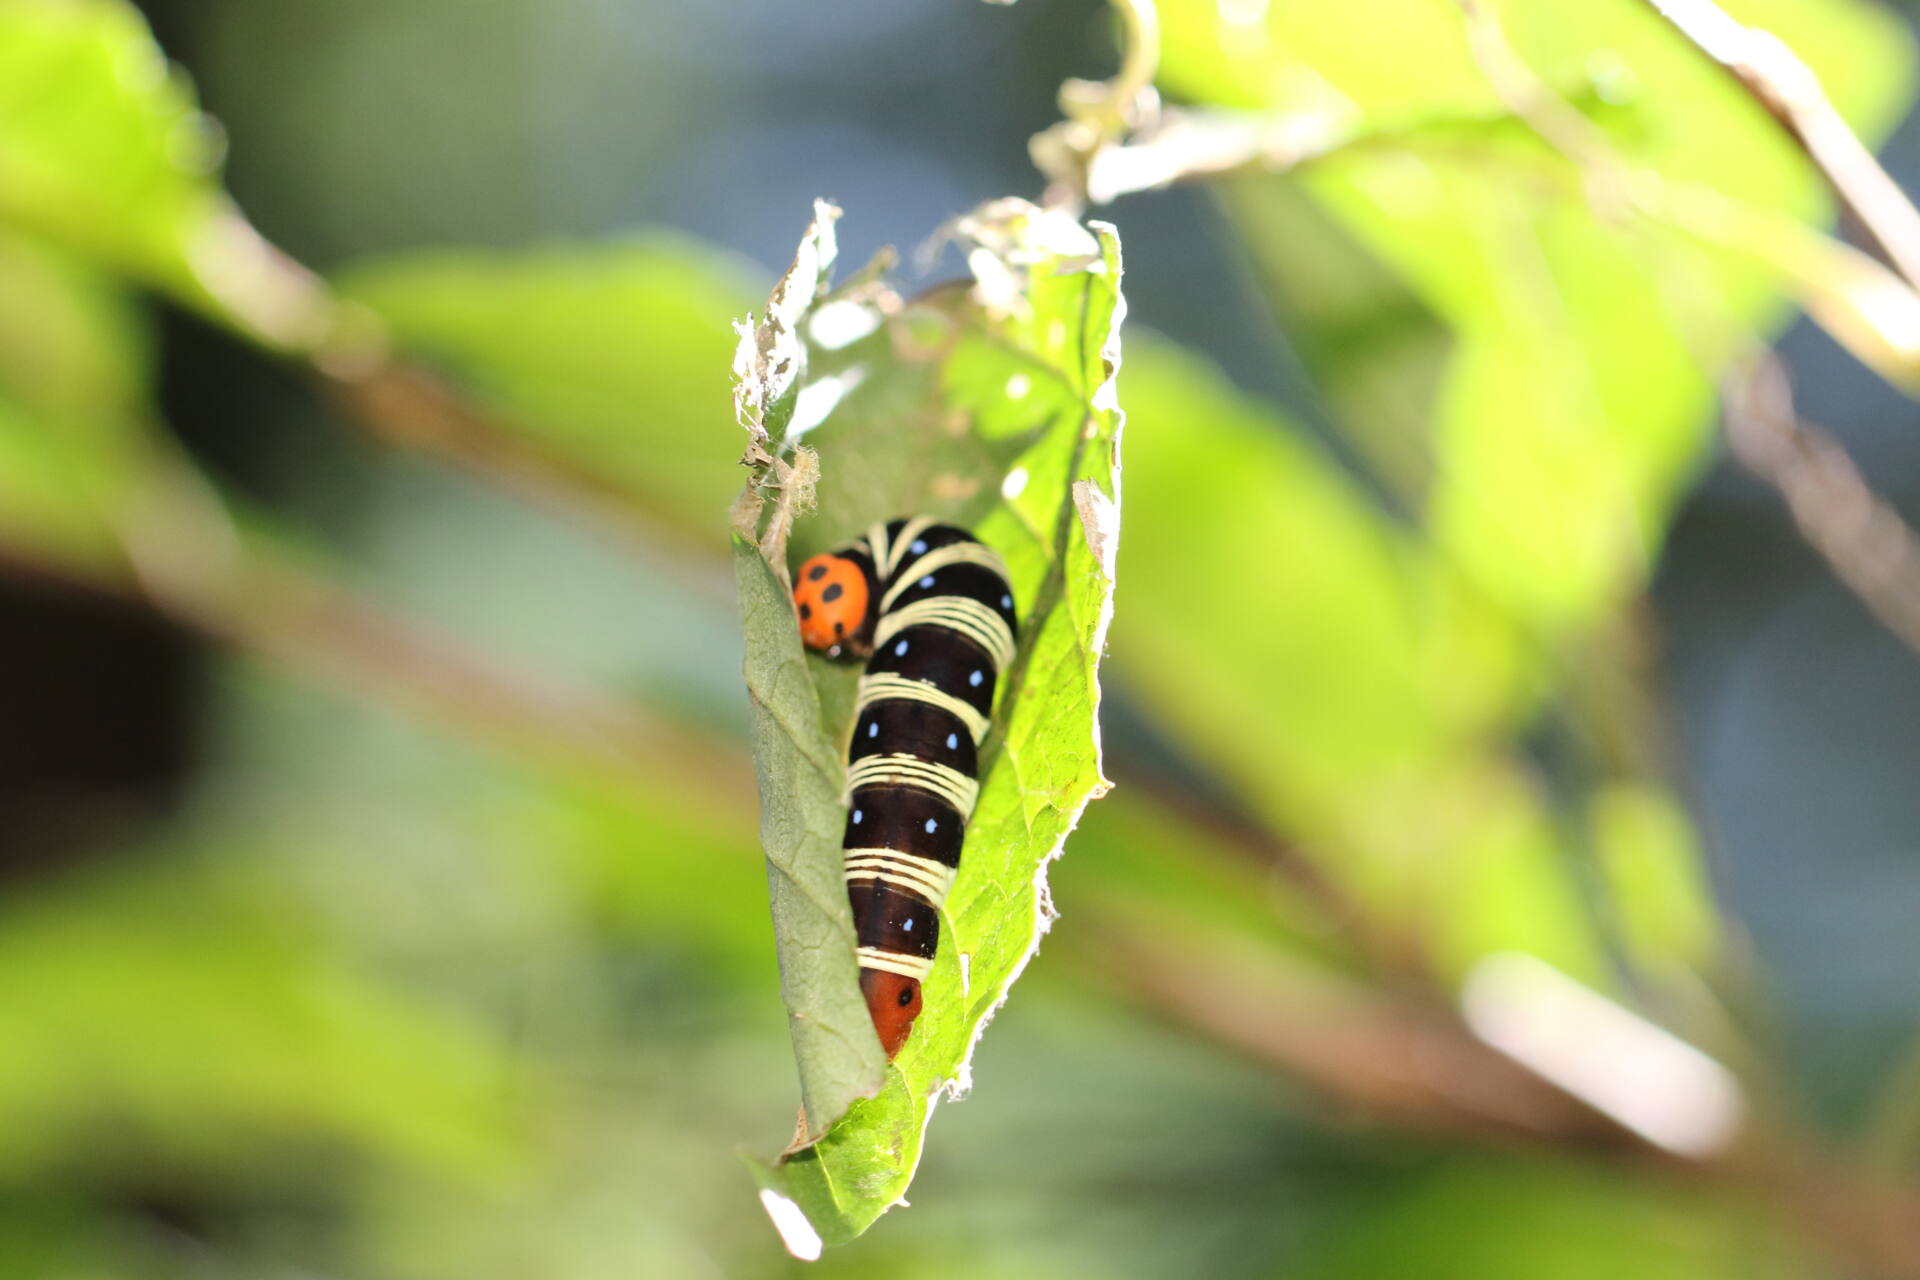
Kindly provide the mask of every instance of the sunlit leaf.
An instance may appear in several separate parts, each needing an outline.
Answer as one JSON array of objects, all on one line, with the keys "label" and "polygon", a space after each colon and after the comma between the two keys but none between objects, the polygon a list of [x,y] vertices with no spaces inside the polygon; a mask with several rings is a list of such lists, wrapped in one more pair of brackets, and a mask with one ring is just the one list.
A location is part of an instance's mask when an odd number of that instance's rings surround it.
[{"label": "sunlit leaf", "polygon": [[85,269],[17,237],[0,233],[0,546],[18,559],[85,576],[115,573],[121,559],[116,521],[128,496],[153,458],[156,443],[145,428],[149,340],[122,291]]},{"label": "sunlit leaf", "polygon": [[[1411,299],[1447,326],[1454,348],[1437,386],[1392,330],[1357,333],[1381,364],[1372,378],[1357,372],[1354,349],[1311,334],[1303,347],[1311,360],[1338,352],[1337,376],[1374,387],[1373,402],[1348,402],[1362,437],[1406,428],[1405,395],[1430,396],[1430,445],[1388,456],[1432,456],[1431,483],[1414,497],[1436,542],[1500,604],[1552,634],[1583,624],[1645,577],[1669,510],[1704,442],[1714,367],[1752,327],[1778,315],[1767,303],[1779,266],[1756,263],[1752,245],[1734,252],[1589,209],[1567,163],[1542,148],[1457,138],[1428,144],[1410,136],[1404,145],[1357,148],[1304,170],[1305,189],[1407,283]],[[1457,5],[1373,2],[1344,6],[1336,13],[1297,4],[1225,8],[1202,0],[1166,5],[1168,86],[1196,100],[1381,124],[1500,109],[1500,100],[1471,57]],[[1561,92],[1606,106],[1592,113],[1630,165],[1763,209],[1804,217],[1818,210],[1818,181],[1776,125],[1727,77],[1634,0],[1570,6],[1530,2],[1501,6],[1500,16],[1527,61]],[[1822,73],[1845,111],[1878,133],[1891,121],[1905,92],[1912,58],[1906,34],[1878,10],[1835,0],[1769,0],[1730,7],[1785,39]],[[1275,276],[1321,269],[1323,239],[1282,223],[1263,179],[1242,183],[1231,199],[1235,214]],[[1400,378],[1402,395],[1380,400],[1385,378]],[[1376,37],[1384,23],[1400,34],[1387,45]]]},{"label": "sunlit leaf", "polygon": [[0,223],[11,222],[175,295],[272,347],[307,348],[327,338],[335,319],[330,303],[308,274],[269,247],[242,217],[216,181],[223,146],[218,128],[199,112],[186,81],[169,65],[135,6],[117,0],[5,0],[0,3]]},{"label": "sunlit leaf", "polygon": [[[1095,670],[1107,624],[1117,526],[1117,410],[1112,391],[1120,313],[1118,244],[1111,231],[1011,200],[986,207],[960,224],[977,280],[971,292],[949,289],[904,306],[872,281],[811,312],[797,331],[810,339],[786,443],[801,431],[818,456],[817,511],[794,528],[792,559],[841,541],[875,521],[920,511],[966,525],[1004,556],[1021,618],[1020,651],[1006,675],[957,883],[946,904],[940,951],[924,988],[926,1008],[876,1096],[855,1101],[821,1139],[758,1171],[774,1202],[794,1205],[829,1244],[856,1236],[908,1188],[934,1101],[969,1085],[968,1063],[978,1034],[1032,954],[1051,911],[1042,875],[1089,799],[1101,792]],[[766,718],[758,740],[764,816],[792,807],[795,798],[765,789],[781,778],[804,778],[822,829],[804,850],[804,870],[776,865],[776,926],[783,965],[839,970],[836,982],[857,995],[852,933],[839,872],[844,741],[858,669],[803,659],[775,568],[741,546],[749,683],[788,692],[792,729]],[[802,874],[840,905],[810,934],[782,917],[778,878]],[[775,378],[750,397],[753,413],[784,393]],[[828,308],[852,306],[868,319],[850,327],[845,310],[823,324]],[[819,1068],[797,1036],[803,1082]],[[854,1073],[863,1045],[836,1050]],[[826,333],[865,335],[824,345]],[[866,1040],[878,1045],[859,1005]],[[754,529],[779,523],[777,509]]]},{"label": "sunlit leaf", "polygon": [[421,1162],[458,1177],[500,1170],[509,1156],[503,1065],[493,1046],[457,1021],[384,989],[330,957],[323,941],[289,928],[290,904],[206,863],[175,856],[175,866],[91,877],[11,895],[0,926],[0,957],[15,979],[0,997],[0,1114],[10,1135],[0,1173],[12,1177],[73,1159],[77,1136],[109,1123],[130,1152],[170,1161],[243,1167],[262,1158],[264,1134],[290,1142],[341,1141],[389,1159]]},{"label": "sunlit leaf", "polygon": [[1588,822],[1593,847],[1609,886],[1623,944],[1634,961],[1653,975],[1704,967],[1717,951],[1719,927],[1711,894],[1704,878],[1697,834],[1676,797],[1653,785],[1619,783],[1599,791],[1589,801]]},{"label": "sunlit leaf", "polygon": [[1526,1280],[1546,1274],[1571,1280],[1602,1280],[1626,1273],[1666,1280],[1779,1280],[1806,1275],[1811,1262],[1781,1230],[1749,1204],[1716,1191],[1677,1187],[1665,1181],[1613,1176],[1555,1159],[1459,1159],[1443,1162],[1371,1205],[1297,1271],[1316,1280],[1353,1280],[1411,1272],[1441,1280]]},{"label": "sunlit leaf", "polygon": [[727,319],[744,311],[751,296],[737,263],[691,240],[662,238],[506,254],[439,250],[381,260],[343,273],[336,282],[343,295],[374,307],[404,351],[446,370],[487,412],[492,426],[565,467],[616,488],[644,513],[718,549],[724,527],[714,519],[739,486],[735,460],[712,448],[713,431],[725,421],[725,366],[734,343]]},{"label": "sunlit leaf", "polygon": [[1463,737],[1499,724],[1513,705],[1525,670],[1515,642],[1413,539],[1393,525],[1294,425],[1236,393],[1215,369],[1165,344],[1138,344],[1126,370],[1133,415],[1157,428],[1141,434],[1130,490],[1130,590],[1145,604],[1117,619],[1116,658],[1128,682],[1207,764],[1235,782],[1256,809],[1270,813],[1335,810],[1340,800],[1437,767]]},{"label": "sunlit leaf", "polygon": [[1533,949],[1584,975],[1595,971],[1596,951],[1535,787],[1491,746],[1525,720],[1542,678],[1537,661],[1497,611],[1412,532],[1395,524],[1295,425],[1240,395],[1202,361],[1162,344],[1139,341],[1126,371],[1130,413],[1140,423],[1130,469],[1128,590],[1137,607],[1118,613],[1114,651],[1120,675],[1187,754],[1230,785],[1238,800],[1367,907],[1379,925],[1426,939],[1437,967],[1455,973],[1491,949]]}]

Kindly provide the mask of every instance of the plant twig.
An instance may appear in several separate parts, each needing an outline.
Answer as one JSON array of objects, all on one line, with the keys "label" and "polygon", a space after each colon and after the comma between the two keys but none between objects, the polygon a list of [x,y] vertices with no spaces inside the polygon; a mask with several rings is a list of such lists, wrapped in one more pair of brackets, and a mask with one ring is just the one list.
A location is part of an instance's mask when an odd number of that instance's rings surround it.
[{"label": "plant twig", "polygon": [[1482,0],[1455,0],[1464,18],[1471,52],[1484,77],[1509,111],[1533,130],[1548,147],[1567,158],[1576,167],[1595,213],[1618,219],[1626,213],[1630,203],[1627,167],[1598,128],[1561,96],[1513,49],[1497,14]]},{"label": "plant twig", "polygon": [[1087,199],[1094,204],[1106,204],[1122,196],[1189,181],[1217,179],[1250,172],[1285,172],[1354,144],[1377,140],[1374,136],[1358,135],[1322,114],[1268,115],[1226,111],[1168,110],[1152,128],[1140,130],[1125,141],[1101,148],[1090,157],[1085,178]]},{"label": "plant twig", "polygon": [[1920,539],[1890,505],[1874,493],[1843,448],[1822,429],[1797,417],[1786,375],[1778,359],[1769,354],[1729,381],[1725,394],[1725,419],[1729,442],[1743,465],[1781,492],[1803,537],[1884,626],[1916,653],[1920,653]]},{"label": "plant twig", "polygon": [[1155,0],[1111,0],[1122,24],[1122,63],[1114,78],[1104,82],[1069,79],[1060,88],[1060,105],[1065,119],[1030,139],[1030,152],[1035,165],[1050,180],[1041,202],[1048,207],[1079,211],[1089,200],[1090,174],[1101,153],[1124,138],[1129,131],[1156,118],[1159,105],[1153,82],[1158,69],[1160,53],[1159,19]]},{"label": "plant twig", "polygon": [[1711,0],[1644,0],[1705,55],[1727,71],[1791,136],[1908,283],[1920,289],[1920,213],[1832,104],[1812,69],[1786,44],[1766,30],[1740,24]]},{"label": "plant twig", "polygon": [[[1091,977],[1206,1040],[1270,1068],[1344,1107],[1357,1119],[1486,1145],[1583,1152],[1673,1180],[1676,1187],[1710,1186],[1751,1196],[1833,1251],[1854,1274],[1897,1280],[1920,1280],[1920,1193],[1871,1173],[1829,1161],[1815,1135],[1772,1129],[1708,1158],[1683,1157],[1646,1140],[1479,1040],[1453,1011],[1424,1000],[1378,992],[1282,958],[1261,964],[1242,954],[1206,956],[1104,916],[1095,922],[1101,951],[1086,960]],[[1207,922],[1190,922],[1204,937]]]},{"label": "plant twig", "polygon": [[1231,964],[1162,942],[1102,919],[1102,967],[1131,997],[1207,1039],[1306,1083],[1364,1116],[1418,1131],[1503,1141],[1529,1140],[1637,1151],[1646,1144],[1613,1122],[1475,1038],[1456,1018],[1427,1001],[1390,995],[1269,956],[1254,978],[1249,958],[1236,954]]},{"label": "plant twig", "polygon": [[357,424],[384,443],[442,459],[502,489],[577,519],[583,516],[642,544],[665,548],[676,562],[720,566],[723,547],[717,518],[714,539],[704,539],[639,500],[631,489],[559,451],[545,448],[525,433],[511,431],[436,374],[401,360],[385,358],[369,363],[320,359],[313,365],[334,402]]},{"label": "plant twig", "polygon": [[[352,689],[520,756],[569,762],[623,781],[661,781],[730,806],[746,802],[753,788],[743,754],[735,745],[692,726],[670,725],[589,691],[564,688],[504,670],[445,637],[403,620],[237,530],[195,474],[181,465],[156,462],[145,490],[120,515],[125,564],[84,566],[21,563],[33,576],[145,605],[182,626],[328,684]],[[15,563],[0,556],[0,570],[14,571]]]}]

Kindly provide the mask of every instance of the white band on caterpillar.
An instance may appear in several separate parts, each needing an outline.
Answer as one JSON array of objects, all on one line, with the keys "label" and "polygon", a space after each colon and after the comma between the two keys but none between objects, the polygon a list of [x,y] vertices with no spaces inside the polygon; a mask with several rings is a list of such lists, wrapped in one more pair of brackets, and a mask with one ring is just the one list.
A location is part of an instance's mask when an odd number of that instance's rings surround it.
[{"label": "white band on caterpillar", "polygon": [[876,558],[877,571],[882,580],[897,569],[914,542],[926,530],[936,522],[928,517],[916,517],[905,524],[898,533],[888,554],[884,561]]},{"label": "white band on caterpillar", "polygon": [[857,952],[859,967],[889,972],[912,979],[924,981],[933,967],[933,959],[861,945]]},{"label": "white band on caterpillar", "polygon": [[848,792],[875,786],[900,786],[913,788],[933,795],[950,805],[964,820],[970,815],[977,800],[979,785],[976,780],[950,767],[903,754],[884,754],[864,757],[852,763],[848,777]]},{"label": "white band on caterpillar", "polygon": [[932,683],[891,674],[871,674],[862,677],[859,686],[856,716],[863,714],[871,703],[891,699],[901,699],[921,702],[943,709],[961,720],[978,746],[989,730],[989,720],[965,701],[940,689]]},{"label": "white band on caterpillar", "polygon": [[881,848],[850,848],[845,851],[845,879],[849,881],[861,879],[876,879],[912,892],[936,908],[943,904],[958,870],[936,860],[897,850]]},{"label": "white band on caterpillar", "polygon": [[898,578],[882,599],[880,608],[882,613],[891,608],[898,596],[923,578],[943,568],[958,564],[973,564],[988,568],[1000,576],[1003,581],[1007,580],[1007,571],[1002,560],[993,550],[978,542],[966,541],[935,548],[900,569]]},{"label": "white band on caterpillar", "polygon": [[930,625],[944,626],[965,636],[988,654],[997,671],[1011,664],[1014,651],[1014,637],[1000,614],[990,607],[968,597],[957,595],[942,595],[919,600],[885,613],[875,635],[875,647],[882,646],[902,629],[913,626]]},{"label": "white band on caterpillar", "polygon": [[877,581],[884,582],[887,571],[885,567],[890,551],[890,542],[886,529],[886,524],[882,522],[870,526],[866,535],[869,553],[874,563],[874,570]]}]

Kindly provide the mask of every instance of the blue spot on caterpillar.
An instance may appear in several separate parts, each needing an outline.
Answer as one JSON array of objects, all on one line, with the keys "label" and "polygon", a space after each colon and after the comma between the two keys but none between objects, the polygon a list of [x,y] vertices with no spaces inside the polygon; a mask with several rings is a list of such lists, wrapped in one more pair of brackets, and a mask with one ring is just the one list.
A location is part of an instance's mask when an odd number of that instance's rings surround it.
[{"label": "blue spot on caterpillar", "polygon": [[[921,517],[871,527],[863,537],[805,561],[795,576],[795,607],[804,643],[828,656],[868,659],[857,716],[866,718],[868,730],[848,745],[853,806],[843,845],[851,854],[845,875],[861,956],[860,982],[877,1034],[890,1059],[904,1046],[922,1006],[922,984],[937,952],[943,886],[957,869],[978,775],[978,730],[988,722],[1000,669],[1013,655],[1018,625],[1010,587],[998,557],[965,530]],[[904,583],[920,590],[915,602],[959,599],[983,608],[951,611],[966,627],[930,620],[922,609],[909,626],[890,620],[883,602]]]}]

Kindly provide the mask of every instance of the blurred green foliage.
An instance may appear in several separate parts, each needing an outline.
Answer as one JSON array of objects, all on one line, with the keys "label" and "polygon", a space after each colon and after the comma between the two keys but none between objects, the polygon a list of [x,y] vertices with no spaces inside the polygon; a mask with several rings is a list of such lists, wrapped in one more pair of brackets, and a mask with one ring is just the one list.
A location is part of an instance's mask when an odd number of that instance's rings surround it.
[{"label": "blurred green foliage", "polygon": [[[725,404],[732,320],[761,292],[738,261],[685,237],[389,254],[321,281],[259,239],[218,184],[219,138],[130,5],[107,0],[0,0],[0,565],[155,609],[213,637],[191,793],[165,817],[98,806],[84,858],[7,884],[0,931],[0,1277],[96,1277],[769,1275],[790,1270],[733,1149],[777,1150],[795,1097],[757,841],[723,540],[740,441]],[[1111,691],[1128,713],[1107,740],[1120,791],[1092,810],[1051,880],[1063,918],[980,1049],[978,1093],[935,1131],[913,1206],[820,1265],[857,1275],[1749,1276],[1831,1274],[1847,1238],[1710,1164],[1681,1180],[1554,1107],[1531,1133],[1477,1089],[1491,1060],[1456,1017],[1457,987],[1492,952],[1526,950],[1739,1067],[1760,1126],[1817,1154],[1764,1037],[1740,1029],[1747,975],[1702,868],[1702,838],[1638,728],[1637,596],[1705,442],[1715,380],[1741,343],[1784,319],[1780,257],[1593,210],[1590,177],[1514,122],[1472,55],[1456,5],[1168,2],[1161,86],[1173,98],[1367,130],[1372,140],[1301,167],[1215,184],[1249,273],[1327,397],[1331,439],[1231,385],[1204,354],[1130,331],[1118,388],[1129,417]],[[1817,180],[1764,115],[1640,4],[1498,5],[1519,51],[1638,172],[1713,191],[1805,236],[1822,209]],[[383,443],[352,539],[298,564],[337,606],[293,610],[286,547],[321,541],[291,512],[234,507],[160,420],[152,316],[168,306],[200,314]],[[1039,324],[947,353],[945,386],[874,385],[819,437],[837,443],[805,549],[844,537],[839,517],[914,501],[927,459],[882,434],[891,406],[953,399],[1010,457],[1034,404],[1007,392],[1009,369],[1060,364],[1054,298],[1010,321]],[[1729,7],[1791,41],[1869,138],[1909,102],[1913,54],[1903,28],[1853,0],[1754,0]],[[364,620],[407,609],[439,620],[438,650]],[[491,485],[476,489],[402,453],[452,453]],[[1540,750],[1553,733],[1581,745],[1570,763]],[[800,213],[811,192],[762,192]]]},{"label": "blurred green foliage", "polygon": [[462,381],[493,421],[634,494],[636,506],[717,547],[723,527],[712,518],[730,502],[738,486],[707,426],[727,395],[726,374],[735,341],[730,322],[756,304],[744,268],[699,245],[663,236],[623,247],[607,245],[508,255],[435,250],[356,267],[337,282],[343,295],[375,308],[397,341]]}]

